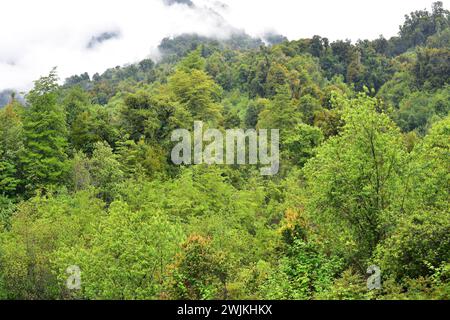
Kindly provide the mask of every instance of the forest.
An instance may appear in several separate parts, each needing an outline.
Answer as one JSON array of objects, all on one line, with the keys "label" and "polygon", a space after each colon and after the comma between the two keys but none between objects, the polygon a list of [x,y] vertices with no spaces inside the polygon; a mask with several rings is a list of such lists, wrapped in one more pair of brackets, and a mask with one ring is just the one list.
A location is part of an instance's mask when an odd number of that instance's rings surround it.
[{"label": "forest", "polygon": [[[320,36],[292,41],[274,33],[261,40],[237,33],[224,41],[188,33],[163,40],[160,45],[161,59],[114,67],[101,74],[79,74],[60,82],[56,68],[36,81],[24,99],[11,91],[1,97],[4,105],[0,110],[0,299],[167,300],[407,300],[450,299],[450,13],[439,1],[428,10],[419,10],[406,15],[397,36],[388,39],[331,41]],[[259,165],[174,165],[170,158],[172,148],[171,133],[178,128],[192,129],[194,121],[202,121],[208,128],[280,129],[280,167],[277,175],[261,176]],[[368,267],[377,265],[382,286],[372,290],[368,286]]]}]

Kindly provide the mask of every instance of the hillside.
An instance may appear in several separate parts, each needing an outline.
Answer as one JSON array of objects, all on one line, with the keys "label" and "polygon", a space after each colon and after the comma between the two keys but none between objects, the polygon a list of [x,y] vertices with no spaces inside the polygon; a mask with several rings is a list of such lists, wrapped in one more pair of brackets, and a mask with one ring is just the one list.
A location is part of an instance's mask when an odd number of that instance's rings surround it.
[{"label": "hillside", "polygon": [[[60,85],[56,69],[36,81],[25,101],[6,90],[0,99],[0,195],[0,299],[446,299],[450,299],[450,212],[449,208],[450,102],[450,12],[437,1],[430,10],[416,11],[406,16],[397,36],[389,39],[331,41],[320,36],[289,41],[281,35],[269,33],[259,40],[238,32],[225,41],[191,34],[161,40],[161,59],[114,67],[101,74],[75,74]],[[199,121],[219,135],[229,129],[279,129],[279,170],[273,175],[261,175],[262,164],[174,164],[172,133],[179,128],[192,132]],[[370,265],[380,268],[381,288],[367,287]]]}]

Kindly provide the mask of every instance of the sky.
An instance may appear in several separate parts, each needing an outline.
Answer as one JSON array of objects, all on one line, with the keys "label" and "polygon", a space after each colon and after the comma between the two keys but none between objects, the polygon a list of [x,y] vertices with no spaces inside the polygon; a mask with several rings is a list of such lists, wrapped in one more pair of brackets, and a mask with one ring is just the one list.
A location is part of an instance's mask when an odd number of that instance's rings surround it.
[{"label": "sky", "polygon": [[[421,9],[431,10],[432,0],[240,0],[38,0],[2,1],[0,21],[0,90],[9,89],[24,91],[31,88],[33,81],[46,74],[56,65],[61,79],[85,72],[91,74],[104,72],[107,68],[137,62],[145,58],[159,59],[157,47],[162,39],[185,33],[195,33],[223,38],[238,30],[256,37],[268,32],[277,32],[292,40],[320,35],[331,40],[344,39],[375,39],[381,34],[388,38],[397,34],[405,14]],[[96,41],[106,33],[110,36],[104,41]],[[450,0],[443,0],[445,8],[450,9]]]}]

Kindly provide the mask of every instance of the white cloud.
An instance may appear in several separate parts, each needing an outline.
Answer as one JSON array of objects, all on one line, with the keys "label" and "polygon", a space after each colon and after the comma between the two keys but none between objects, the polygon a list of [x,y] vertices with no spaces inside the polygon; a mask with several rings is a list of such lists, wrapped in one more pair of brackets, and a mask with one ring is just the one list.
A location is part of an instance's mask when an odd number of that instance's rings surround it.
[{"label": "white cloud", "polygon": [[[266,29],[273,29],[292,39],[320,35],[333,40],[350,38],[355,41],[359,39],[375,39],[381,34],[390,37],[397,34],[399,25],[403,23],[404,15],[416,10],[425,9],[431,10],[431,4],[438,0],[381,0],[375,1],[361,0],[242,0],[227,0],[229,11],[224,13],[225,18],[233,25],[244,29],[251,34],[257,34]],[[449,8],[450,0],[444,0],[444,5]]]},{"label": "white cloud", "polygon": [[[138,61],[149,56],[154,58],[157,54],[157,46],[163,37],[189,32],[225,37],[231,29],[218,24],[217,16],[211,14],[211,8],[223,16],[229,25],[244,30],[255,37],[268,30],[274,30],[292,39],[311,36],[317,34],[333,39],[348,38],[355,40],[359,38],[376,38],[381,32],[386,36],[395,35],[405,13],[419,9],[430,8],[432,0],[378,0],[377,2],[356,0],[319,0],[311,1],[277,0],[194,0],[195,8],[177,4],[168,7],[162,0],[42,0],[16,0],[2,3],[1,7],[2,15],[0,19],[0,89],[13,88],[24,90],[30,88],[33,80],[47,73],[54,65],[58,67],[61,78],[87,71],[91,74],[101,72],[110,67]],[[105,42],[88,51],[85,47],[92,37],[108,31],[120,31],[120,37]],[[450,0],[445,0],[447,7]]]}]

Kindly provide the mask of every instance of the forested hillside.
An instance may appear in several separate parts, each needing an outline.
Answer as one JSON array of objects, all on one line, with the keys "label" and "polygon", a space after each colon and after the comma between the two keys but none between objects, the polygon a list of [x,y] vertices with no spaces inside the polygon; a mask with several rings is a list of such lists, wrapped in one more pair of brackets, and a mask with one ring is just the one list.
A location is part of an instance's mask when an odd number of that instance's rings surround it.
[{"label": "forested hillside", "polygon": [[[407,15],[396,38],[333,42],[319,36],[293,41],[272,33],[260,41],[239,33],[224,41],[187,34],[160,42],[161,61],[144,60],[132,65],[112,68],[101,74],[72,76],[59,86],[56,69],[37,81],[24,101],[8,94],[7,104],[0,111],[0,299],[450,299],[450,226],[449,193],[450,165],[450,13],[437,1],[430,11],[417,11]],[[178,166],[171,163],[172,131],[179,128],[192,129],[195,120],[201,120],[211,128],[280,129],[280,172],[273,176],[261,176],[258,165],[206,165]],[[373,264],[381,270],[382,289],[367,290],[367,268]],[[81,288],[67,287],[71,266],[80,267]]]}]

